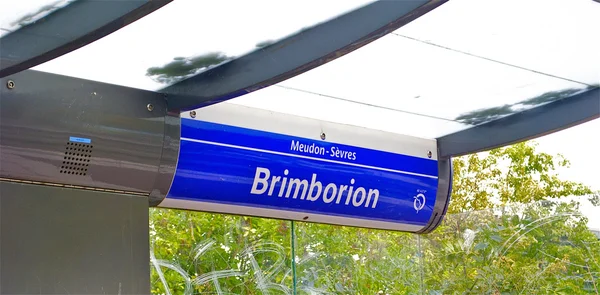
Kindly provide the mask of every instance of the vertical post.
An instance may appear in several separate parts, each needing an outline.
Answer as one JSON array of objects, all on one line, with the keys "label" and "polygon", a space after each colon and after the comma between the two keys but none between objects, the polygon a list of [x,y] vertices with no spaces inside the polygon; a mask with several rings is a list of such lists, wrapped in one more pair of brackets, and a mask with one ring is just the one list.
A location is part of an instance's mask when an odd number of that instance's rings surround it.
[{"label": "vertical post", "polygon": [[0,181],[0,294],[150,294],[150,287],[148,213],[148,201],[147,197],[125,195],[95,191]]},{"label": "vertical post", "polygon": [[296,256],[295,248],[296,242],[296,237],[295,232],[296,230],[295,225],[295,221],[291,221],[291,252],[292,280],[293,294],[296,295],[297,293],[297,282],[296,263],[297,263],[295,258]]}]

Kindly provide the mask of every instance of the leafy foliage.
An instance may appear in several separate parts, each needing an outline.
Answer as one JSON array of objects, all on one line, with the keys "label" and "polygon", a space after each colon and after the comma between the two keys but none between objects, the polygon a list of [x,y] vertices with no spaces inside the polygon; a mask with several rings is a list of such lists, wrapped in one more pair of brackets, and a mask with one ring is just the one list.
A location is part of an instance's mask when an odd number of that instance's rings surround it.
[{"label": "leafy foliage", "polygon": [[522,143],[476,155],[470,155],[454,160],[455,187],[450,209],[444,223],[434,232],[424,236],[394,232],[256,218],[160,209],[151,209],[152,274],[153,293],[158,294],[547,294],[598,294],[600,289],[600,240],[586,227],[587,219],[580,214],[578,201],[564,202],[566,196],[590,196],[591,203],[598,205],[600,197],[582,184],[560,179],[555,170],[570,163],[560,155],[555,156],[538,152],[533,143]]},{"label": "leafy foliage", "polygon": [[301,257],[297,265],[297,279],[299,294],[373,294],[380,291],[384,294],[419,294],[421,286],[420,281],[421,276],[420,267],[422,262],[419,253],[417,237],[411,234],[377,230],[360,229],[348,227],[337,227],[326,225],[302,223],[298,225],[296,244],[296,251]]},{"label": "leafy foliage", "polygon": [[288,294],[291,277],[286,274],[291,263],[289,222],[277,220],[181,211],[156,209],[151,211],[151,222],[150,227],[152,254],[151,261],[153,268],[152,278],[153,286],[152,293],[160,294],[192,294],[192,291],[202,294],[219,294],[224,290],[231,294],[268,294],[276,289]]},{"label": "leafy foliage", "polygon": [[[598,291],[597,282],[600,277],[600,242],[586,226],[587,219],[578,213],[577,203],[551,202],[543,201],[522,206],[509,206],[490,210],[453,215],[436,232],[427,236],[423,249],[426,260],[424,265],[427,290],[434,294],[594,294]],[[586,286],[591,283],[597,286],[586,291]]]},{"label": "leafy foliage", "polygon": [[512,146],[492,150],[487,153],[467,155],[461,158],[453,159],[454,172],[453,177],[453,193],[449,213],[456,213],[482,210],[513,203],[530,203],[545,200],[557,199],[570,196],[585,196],[593,193],[589,187],[579,183],[559,179],[556,169],[569,166],[570,162],[561,155],[554,156],[536,151],[536,143],[519,143]]}]

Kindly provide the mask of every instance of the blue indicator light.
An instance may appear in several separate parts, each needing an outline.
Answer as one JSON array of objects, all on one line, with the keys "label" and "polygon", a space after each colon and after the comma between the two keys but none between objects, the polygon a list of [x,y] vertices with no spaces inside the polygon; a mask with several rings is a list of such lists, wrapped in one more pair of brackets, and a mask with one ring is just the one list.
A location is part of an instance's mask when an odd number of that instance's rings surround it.
[{"label": "blue indicator light", "polygon": [[71,142],[82,143],[90,144],[91,143],[91,139],[78,137],[71,137],[73,136],[69,137],[69,141]]}]

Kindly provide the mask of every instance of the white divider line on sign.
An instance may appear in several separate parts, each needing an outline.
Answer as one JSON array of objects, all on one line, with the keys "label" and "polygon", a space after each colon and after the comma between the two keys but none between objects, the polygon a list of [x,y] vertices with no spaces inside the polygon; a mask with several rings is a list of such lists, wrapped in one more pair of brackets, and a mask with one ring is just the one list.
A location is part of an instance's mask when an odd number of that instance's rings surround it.
[{"label": "white divider line on sign", "polygon": [[398,173],[408,175],[424,177],[433,179],[437,179],[437,176],[423,174],[411,172],[371,166],[359,164],[352,163],[348,163],[339,161],[317,158],[306,156],[274,151],[267,150],[248,147],[228,144],[216,142],[187,138],[182,137],[181,140],[187,141],[207,144],[226,147],[239,149],[273,154],[306,159],[338,164],[351,166],[363,168],[373,169],[382,171]]}]

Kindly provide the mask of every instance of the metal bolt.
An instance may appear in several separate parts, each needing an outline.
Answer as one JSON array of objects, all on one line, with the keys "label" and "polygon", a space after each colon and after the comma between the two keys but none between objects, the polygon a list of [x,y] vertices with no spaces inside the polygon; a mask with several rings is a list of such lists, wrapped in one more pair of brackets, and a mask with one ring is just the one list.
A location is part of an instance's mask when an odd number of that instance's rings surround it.
[{"label": "metal bolt", "polygon": [[151,112],[153,111],[154,107],[152,104],[148,104],[147,106],[147,110]]},{"label": "metal bolt", "polygon": [[320,135],[320,137],[323,141],[324,140],[326,139],[326,135],[323,131]]},{"label": "metal bolt", "polygon": [[430,151],[429,150],[427,154],[428,158],[432,158],[432,152]]},{"label": "metal bolt", "polygon": [[190,114],[191,118],[195,118],[196,116],[196,111],[190,111]]},{"label": "metal bolt", "polygon": [[6,85],[8,89],[12,89],[16,87],[14,86],[16,86],[14,81],[10,80],[8,80]]}]

